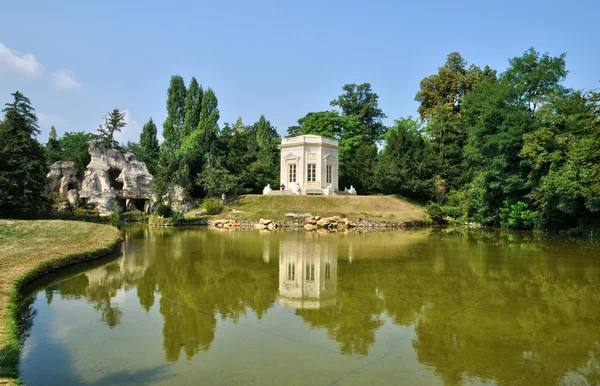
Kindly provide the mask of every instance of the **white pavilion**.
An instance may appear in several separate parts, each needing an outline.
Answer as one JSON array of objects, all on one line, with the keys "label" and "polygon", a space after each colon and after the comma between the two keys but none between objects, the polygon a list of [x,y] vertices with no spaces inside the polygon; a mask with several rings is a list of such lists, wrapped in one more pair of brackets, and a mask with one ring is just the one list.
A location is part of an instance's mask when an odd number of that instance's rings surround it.
[{"label": "white pavilion", "polygon": [[331,195],[339,190],[338,177],[339,146],[337,140],[315,135],[301,135],[283,139],[279,147],[281,156],[280,171],[280,182],[285,185],[286,191],[297,194],[318,194]]}]

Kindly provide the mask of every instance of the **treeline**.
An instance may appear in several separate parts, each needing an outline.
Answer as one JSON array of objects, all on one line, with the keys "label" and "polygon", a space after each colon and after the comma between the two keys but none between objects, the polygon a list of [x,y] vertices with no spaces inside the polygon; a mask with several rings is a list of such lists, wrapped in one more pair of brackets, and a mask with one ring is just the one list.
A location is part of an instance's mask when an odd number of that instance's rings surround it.
[{"label": "treeline", "polygon": [[[458,52],[450,53],[438,72],[422,80],[415,100],[419,102],[418,118],[400,118],[389,128],[382,123],[386,116],[378,105],[378,96],[369,83],[344,85],[342,94],[330,102],[331,110],[311,112],[299,119],[297,125],[288,128],[288,135],[315,134],[338,139],[340,144],[340,187],[354,185],[360,194],[399,194],[428,203],[429,214],[439,222],[473,222],[517,228],[584,228],[598,226],[600,201],[600,94],[596,91],[572,90],[563,85],[567,75],[565,54],[555,57],[539,53],[532,48],[520,56],[509,60],[509,67],[502,73],[466,62]],[[194,197],[215,196],[222,194],[260,193],[266,184],[279,185],[279,134],[263,115],[253,125],[245,125],[240,117],[234,125],[226,124],[219,128],[218,98],[210,88],[204,89],[193,77],[187,88],[182,77],[172,76],[167,93],[167,117],[162,126],[163,143],[159,143],[157,126],[151,119],[144,125],[139,141],[120,146],[112,136],[124,126],[124,113],[116,108],[109,114],[96,133],[66,133],[59,139],[53,127],[42,155],[47,164],[57,160],[74,160],[83,169],[88,161],[87,149],[91,140],[98,138],[106,145],[132,152],[148,165],[161,195],[177,184]],[[17,181],[39,181],[29,176],[36,153],[34,144],[38,123],[28,100],[16,92],[14,102],[6,105],[4,121],[0,124],[0,205],[4,215],[15,198],[23,195]],[[29,186],[26,195],[33,195]]]},{"label": "treeline", "polygon": [[[438,72],[422,80],[415,100],[419,102],[419,120],[410,117],[398,119],[393,126],[386,128],[379,122],[385,115],[377,106],[377,95],[372,93],[369,84],[344,86],[348,94],[330,103],[343,110],[309,113],[288,130],[289,134],[320,134],[340,139],[340,162],[343,178],[342,185],[353,183],[361,193],[400,194],[429,202],[428,211],[437,222],[474,221],[487,225],[498,225],[515,228],[586,228],[598,225],[600,202],[600,99],[598,92],[568,89],[563,83],[567,74],[564,54],[557,57],[539,53],[532,48],[519,57],[510,59],[508,69],[500,74],[487,66],[483,68],[466,62],[459,53],[450,53]],[[377,144],[381,139],[382,147],[378,152]]]}]

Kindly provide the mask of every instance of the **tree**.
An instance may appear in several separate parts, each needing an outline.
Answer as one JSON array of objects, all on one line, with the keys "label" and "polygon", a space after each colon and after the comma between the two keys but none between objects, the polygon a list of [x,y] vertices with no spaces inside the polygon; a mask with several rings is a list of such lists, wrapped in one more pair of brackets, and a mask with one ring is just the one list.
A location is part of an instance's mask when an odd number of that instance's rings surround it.
[{"label": "tree", "polygon": [[431,143],[440,159],[440,171],[441,178],[445,179],[450,187],[457,188],[466,183],[463,171],[464,167],[462,153],[467,137],[467,133],[463,118],[463,99],[483,77],[495,78],[495,74],[489,67],[482,71],[478,66],[468,64],[457,51],[447,55],[446,63],[438,69],[438,73],[425,78],[420,82],[420,89],[414,99],[420,103],[418,110],[422,122],[427,122],[425,130],[431,139]]},{"label": "tree", "polygon": [[5,114],[4,119],[0,124],[0,217],[33,217],[46,210],[47,202],[43,195],[46,183],[46,161],[44,149],[35,137],[39,132],[36,115],[29,99],[18,91],[12,94],[14,101],[6,104],[3,110]]},{"label": "tree", "polygon": [[170,85],[167,92],[167,117],[163,124],[163,137],[164,139],[163,146],[170,151],[175,151],[181,146],[182,140],[182,130],[185,119],[186,95],[186,90],[183,78],[178,75],[171,76]]},{"label": "tree", "polygon": [[61,154],[62,149],[61,148],[60,143],[57,138],[56,130],[54,126],[51,126],[48,141],[45,148],[46,152],[47,160],[50,164],[60,160]]},{"label": "tree", "polygon": [[147,166],[150,173],[154,175],[156,172],[156,165],[158,161],[160,153],[160,149],[157,137],[157,128],[150,116],[149,121],[144,125],[140,137],[140,144],[139,142],[141,156],[141,160],[146,163]]},{"label": "tree", "polygon": [[386,194],[398,193],[420,199],[427,199],[433,196],[435,192],[434,176],[436,172],[436,155],[431,145],[422,133],[422,126],[411,117],[396,120],[395,125],[389,128],[385,138],[385,145],[379,157],[379,161],[376,167],[375,176],[380,189]]},{"label": "tree", "polygon": [[385,133],[386,129],[381,120],[387,117],[378,106],[378,95],[372,91],[370,83],[364,83],[360,84],[347,84],[342,87],[345,93],[330,102],[331,106],[340,108],[344,116],[356,116],[363,126],[363,132],[364,140],[370,143],[374,143],[380,140]]},{"label": "tree", "polygon": [[519,102],[526,106],[527,110],[533,113],[554,95],[561,93],[565,90],[561,83],[565,79],[568,72],[566,69],[566,54],[564,53],[557,57],[550,57],[548,53],[541,55],[532,47],[521,56],[509,60],[510,66],[503,75],[503,80],[516,89],[516,92],[519,96]]},{"label": "tree", "polygon": [[197,177],[197,184],[202,186],[208,197],[218,197],[222,194],[237,194],[243,191],[240,177],[231,173],[225,168],[220,165],[208,165]]},{"label": "tree", "polygon": [[118,142],[114,138],[114,132],[120,132],[127,124],[125,120],[125,116],[126,112],[118,109],[114,109],[109,115],[104,118],[104,124],[99,126],[98,130],[99,134],[98,136],[102,143],[106,148],[114,148],[118,147]]},{"label": "tree", "polygon": [[268,184],[275,185],[279,183],[279,177],[280,159],[278,146],[280,142],[280,138],[275,127],[273,127],[269,121],[265,119],[264,115],[261,115],[258,122],[255,124],[256,140],[258,147],[258,160],[262,172],[263,178],[258,181],[260,185],[265,186]]},{"label": "tree", "polygon": [[440,109],[445,111],[455,116],[460,116],[462,112],[462,102],[465,95],[472,90],[475,84],[484,77],[484,72],[478,66],[472,65],[467,67],[468,63],[462,57],[458,52],[452,52],[447,55],[447,60],[443,66],[438,68],[438,73],[425,78],[420,83],[420,89],[414,99],[420,103],[418,110],[420,117],[422,121],[428,121],[441,112]]},{"label": "tree", "polygon": [[482,81],[464,99],[465,122],[468,128],[468,138],[464,151],[470,165],[476,165],[475,179],[470,190],[473,194],[471,209],[482,220],[497,224],[500,209],[522,202],[529,208],[531,190],[530,169],[536,162],[523,162],[521,156],[524,146],[524,139],[531,139],[530,133],[535,133],[542,129],[543,122],[537,114],[540,107],[554,98],[561,98],[565,91],[560,83],[566,73],[563,54],[557,58],[551,58],[546,54],[541,56],[531,48],[520,57],[510,60],[511,66],[496,80],[489,78]]},{"label": "tree", "polygon": [[185,107],[184,121],[182,133],[182,141],[194,130],[196,130],[198,126],[202,109],[203,91],[202,87],[198,83],[195,77],[192,77],[186,96]]},{"label": "tree", "polygon": [[86,168],[90,161],[89,149],[90,143],[98,138],[94,133],[77,132],[66,132],[60,140],[60,144],[62,149],[60,159],[66,161],[75,161],[79,172],[83,172]]}]

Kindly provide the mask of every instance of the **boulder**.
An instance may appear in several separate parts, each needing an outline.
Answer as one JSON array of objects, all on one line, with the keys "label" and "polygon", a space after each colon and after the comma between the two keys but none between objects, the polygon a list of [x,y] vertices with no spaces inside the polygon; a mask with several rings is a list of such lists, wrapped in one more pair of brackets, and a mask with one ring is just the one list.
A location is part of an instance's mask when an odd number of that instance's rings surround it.
[{"label": "boulder", "polygon": [[77,170],[76,163],[72,161],[58,161],[50,166],[50,171],[47,175],[48,183],[46,188],[48,193],[59,193],[60,196],[67,197],[68,191],[79,187],[79,181],[77,177]]},{"label": "boulder", "polygon": [[206,210],[203,209],[197,212],[193,212],[195,213],[191,214],[192,217],[200,217],[206,215]]},{"label": "boulder", "polygon": [[71,206],[75,208],[79,207],[79,197],[76,189],[72,189],[68,191],[67,196],[69,202]]},{"label": "boulder", "polygon": [[317,220],[313,217],[310,217],[305,220],[306,225],[307,224],[315,225],[317,224]]},{"label": "boulder", "polygon": [[[89,151],[91,159],[82,182],[79,194],[87,206],[93,206],[97,208],[101,216],[108,216],[118,198],[155,201],[153,177],[148,171],[145,163],[138,161],[132,153],[123,153],[115,149],[108,149],[95,140],[90,144]],[[111,181],[112,172],[119,173],[115,180]],[[151,209],[151,205],[144,204],[144,209]]]},{"label": "boulder", "polygon": [[329,218],[322,218],[318,220],[317,219],[316,225],[320,227],[327,227],[331,221]]},{"label": "boulder", "polygon": [[313,224],[307,223],[306,225],[305,223],[304,229],[307,231],[312,231],[317,229],[317,226]]},{"label": "boulder", "polygon": [[163,202],[170,205],[173,210],[184,213],[188,212],[196,206],[190,195],[185,193],[184,189],[180,186],[176,185],[168,191],[168,192],[163,198]]}]

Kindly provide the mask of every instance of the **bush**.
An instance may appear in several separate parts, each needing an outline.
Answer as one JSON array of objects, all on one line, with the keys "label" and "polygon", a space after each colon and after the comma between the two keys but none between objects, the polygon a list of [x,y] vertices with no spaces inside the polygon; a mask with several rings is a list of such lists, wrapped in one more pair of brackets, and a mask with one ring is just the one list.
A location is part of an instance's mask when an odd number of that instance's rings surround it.
[{"label": "bush", "polygon": [[503,206],[500,210],[499,216],[500,218],[500,225],[505,228],[522,229],[531,229],[538,223],[538,213],[528,209],[528,204],[520,201],[515,204],[510,204],[506,199]]},{"label": "bush", "polygon": [[115,202],[113,205],[111,213],[109,216],[109,224],[119,229],[120,229],[122,224],[120,218],[121,207]]},{"label": "bush", "polygon": [[222,211],[223,207],[221,200],[217,198],[206,198],[204,201],[202,206],[204,210],[205,210],[207,215],[214,215],[219,213]]},{"label": "bush", "polygon": [[173,213],[173,212],[170,206],[161,203],[156,209],[154,213],[156,215],[162,217],[171,217]]},{"label": "bush", "polygon": [[121,219],[126,222],[147,222],[148,220],[148,214],[142,211],[138,210],[131,210],[133,211],[126,212],[121,215]]},{"label": "bush", "polygon": [[171,220],[173,225],[177,225],[183,220],[183,216],[180,212],[174,211],[171,216]]},{"label": "bush", "polygon": [[446,222],[444,219],[445,215],[442,207],[435,203],[431,202],[427,204],[425,208],[427,212],[431,218],[434,223],[437,223],[442,224]]}]

